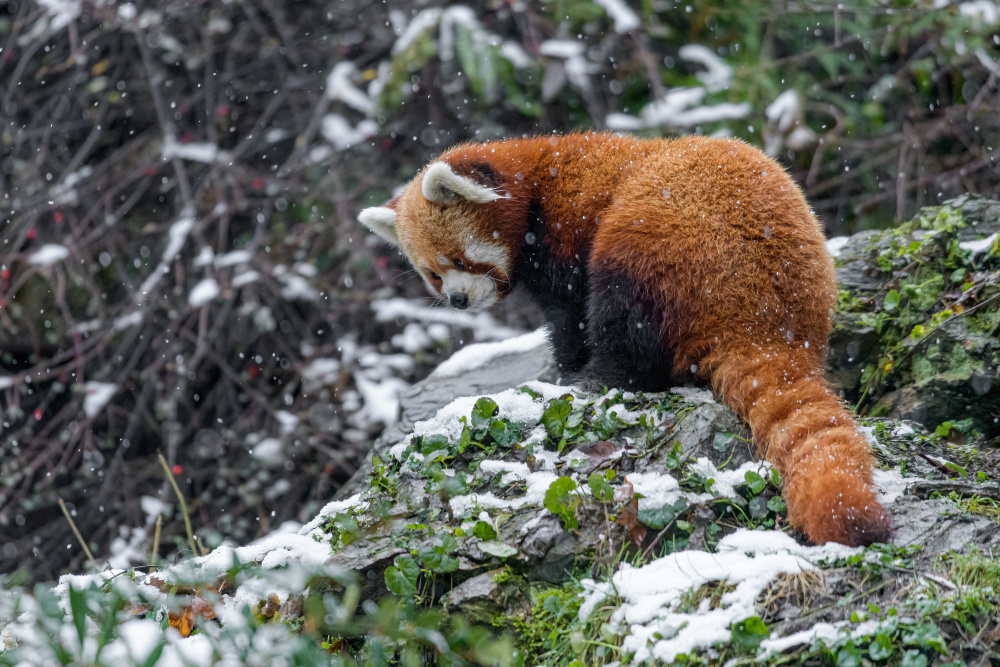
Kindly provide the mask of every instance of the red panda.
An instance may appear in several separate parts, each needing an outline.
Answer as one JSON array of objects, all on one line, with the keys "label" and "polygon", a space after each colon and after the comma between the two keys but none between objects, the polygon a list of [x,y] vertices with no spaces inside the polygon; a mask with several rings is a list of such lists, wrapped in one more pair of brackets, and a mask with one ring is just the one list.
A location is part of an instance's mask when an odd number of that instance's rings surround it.
[{"label": "red panda", "polygon": [[401,194],[383,206],[364,209],[358,219],[373,231],[400,248],[430,287],[454,307],[478,312],[491,306],[520,284],[534,297],[549,323],[554,354],[565,379],[636,390],[664,390],[681,382],[704,381],[751,426],[757,450],[782,473],[789,521],[815,543],[834,541],[856,546],[891,540],[892,526],[871,482],[872,455],[852,416],[824,384],[823,369],[837,288],[821,228],[800,191],[781,166],[755,148],[737,140],[691,137],[672,140],[642,140],[600,132],[462,145],[451,149],[421,171]]}]

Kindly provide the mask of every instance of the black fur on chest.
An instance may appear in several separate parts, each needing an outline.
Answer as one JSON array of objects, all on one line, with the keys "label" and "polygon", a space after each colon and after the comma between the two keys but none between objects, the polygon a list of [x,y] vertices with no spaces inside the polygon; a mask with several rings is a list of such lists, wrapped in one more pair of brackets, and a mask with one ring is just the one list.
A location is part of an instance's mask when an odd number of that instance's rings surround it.
[{"label": "black fur on chest", "polygon": [[560,263],[551,251],[539,205],[533,205],[529,212],[529,223],[521,253],[516,261],[514,271],[515,281],[526,289],[543,312],[551,328],[551,338],[557,363],[563,375],[579,372],[589,359],[586,342],[588,282],[586,255],[567,263]]},{"label": "black fur on chest", "polygon": [[543,312],[551,330],[550,339],[562,381],[582,384],[595,389],[603,386],[652,391],[665,390],[675,383],[671,346],[664,344],[662,333],[668,330],[672,313],[652,300],[645,286],[632,280],[622,271],[588,268],[589,252],[567,263],[558,261],[551,249],[540,210],[532,207],[524,245],[514,269],[515,281],[526,289]]}]

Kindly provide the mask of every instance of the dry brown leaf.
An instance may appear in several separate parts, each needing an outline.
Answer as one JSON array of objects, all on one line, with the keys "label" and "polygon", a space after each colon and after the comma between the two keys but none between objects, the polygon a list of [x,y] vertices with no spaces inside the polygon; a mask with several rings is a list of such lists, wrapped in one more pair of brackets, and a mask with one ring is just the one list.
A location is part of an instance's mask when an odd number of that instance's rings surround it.
[{"label": "dry brown leaf", "polygon": [[580,448],[578,451],[588,456],[590,462],[582,474],[586,474],[608,461],[612,454],[618,450],[618,446],[612,442],[606,441],[597,441]]},{"label": "dry brown leaf", "polygon": [[188,637],[194,629],[195,619],[194,613],[190,607],[185,607],[181,614],[168,613],[168,620],[169,626],[174,627],[178,630],[182,637]]},{"label": "dry brown leaf", "polygon": [[628,531],[630,538],[637,546],[641,547],[646,535],[646,528],[638,519],[638,504],[632,484],[626,478],[616,494],[616,500],[625,500],[626,503],[619,513],[616,523],[625,527]]}]

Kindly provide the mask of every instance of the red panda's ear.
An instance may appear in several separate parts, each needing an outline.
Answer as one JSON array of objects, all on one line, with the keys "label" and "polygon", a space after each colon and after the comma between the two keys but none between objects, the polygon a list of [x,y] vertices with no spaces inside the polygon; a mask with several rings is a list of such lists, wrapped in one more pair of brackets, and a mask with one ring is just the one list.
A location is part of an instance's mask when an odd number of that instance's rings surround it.
[{"label": "red panda's ear", "polygon": [[396,217],[395,205],[398,200],[394,199],[383,206],[371,207],[361,210],[357,219],[378,235],[397,247],[401,246],[396,230],[395,221]]},{"label": "red panda's ear", "polygon": [[490,187],[486,187],[473,179],[456,173],[448,163],[439,161],[431,164],[424,173],[421,186],[422,192],[426,199],[433,202],[450,202],[460,198],[473,203],[485,204],[504,197]]}]

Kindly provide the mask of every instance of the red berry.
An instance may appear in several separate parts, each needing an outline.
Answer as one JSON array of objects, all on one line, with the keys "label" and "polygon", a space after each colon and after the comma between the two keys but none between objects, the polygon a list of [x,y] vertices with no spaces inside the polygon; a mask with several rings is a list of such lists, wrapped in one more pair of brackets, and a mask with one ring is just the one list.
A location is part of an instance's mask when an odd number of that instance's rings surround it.
[{"label": "red berry", "polygon": [[64,218],[63,213],[60,211],[56,211],[53,215],[53,219],[55,223],[60,224],[63,222]]},{"label": "red berry", "polygon": [[28,240],[32,240],[36,237],[37,233],[36,229],[31,229],[27,231],[26,236]]},{"label": "red berry", "polygon": [[6,280],[10,278],[10,270],[5,268],[1,270],[0,271],[0,279]]},{"label": "red berry", "polygon": [[253,365],[255,366],[250,366],[248,370],[248,374],[252,377],[258,377],[260,374],[260,370],[259,366]]},{"label": "red berry", "polygon": [[33,416],[36,421],[40,421],[42,419],[44,412],[40,409],[35,409],[33,413]]},{"label": "red berry", "polygon": [[229,106],[224,104],[217,107],[217,112],[220,117],[225,117],[229,115]]},{"label": "red berry", "polygon": [[252,186],[255,189],[259,189],[263,187],[264,183],[264,179],[261,177],[257,177],[253,179]]},{"label": "red berry", "polygon": [[176,464],[172,467],[172,472],[175,476],[180,475],[183,471],[182,465]]},{"label": "red berry", "polygon": [[153,166],[148,166],[144,168],[143,172],[145,176],[152,176],[155,172],[155,170]]}]

